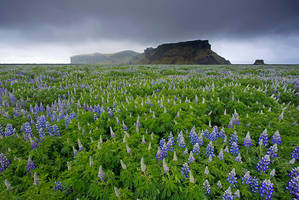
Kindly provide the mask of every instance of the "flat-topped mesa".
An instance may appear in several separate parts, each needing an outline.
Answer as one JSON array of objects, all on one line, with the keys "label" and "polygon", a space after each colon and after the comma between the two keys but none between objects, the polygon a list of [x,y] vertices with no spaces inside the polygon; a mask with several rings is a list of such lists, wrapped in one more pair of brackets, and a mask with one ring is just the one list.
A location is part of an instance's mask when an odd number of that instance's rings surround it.
[{"label": "flat-topped mesa", "polygon": [[144,52],[144,59],[140,61],[140,63],[153,64],[230,64],[230,62],[221,57],[211,50],[211,46],[208,40],[197,40],[193,41],[189,41],[176,43],[168,43],[160,45],[156,48],[147,48]]}]

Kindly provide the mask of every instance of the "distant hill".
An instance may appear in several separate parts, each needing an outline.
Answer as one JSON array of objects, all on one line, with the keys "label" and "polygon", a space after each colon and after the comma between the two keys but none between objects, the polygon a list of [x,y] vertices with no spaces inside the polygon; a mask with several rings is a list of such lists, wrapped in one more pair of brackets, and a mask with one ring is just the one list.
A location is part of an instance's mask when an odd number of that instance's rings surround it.
[{"label": "distant hill", "polygon": [[71,63],[74,64],[132,64],[131,62],[133,59],[134,61],[136,57],[140,55],[141,54],[134,51],[126,50],[128,51],[123,51],[112,54],[106,54],[96,53],[92,54],[76,55],[71,57]]},{"label": "distant hill", "polygon": [[71,63],[74,64],[230,64],[230,62],[217,54],[211,50],[211,46],[207,40],[197,40],[193,41],[189,41],[176,43],[169,43],[160,45],[156,48],[148,48],[144,50],[144,53],[139,53],[132,51],[124,51],[113,54],[102,54],[98,53],[85,55],[79,55],[71,57]]}]

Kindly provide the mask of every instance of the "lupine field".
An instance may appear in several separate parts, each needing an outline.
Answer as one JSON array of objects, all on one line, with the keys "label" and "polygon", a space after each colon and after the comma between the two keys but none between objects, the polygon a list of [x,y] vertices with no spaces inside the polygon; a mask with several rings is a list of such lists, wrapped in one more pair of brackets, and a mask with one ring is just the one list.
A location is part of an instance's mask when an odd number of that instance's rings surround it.
[{"label": "lupine field", "polygon": [[215,66],[178,66],[155,65],[151,66],[0,66],[0,199],[149,199],[221,199],[225,200],[240,199],[287,199],[299,199],[299,124],[299,66],[255,66],[247,65]]}]

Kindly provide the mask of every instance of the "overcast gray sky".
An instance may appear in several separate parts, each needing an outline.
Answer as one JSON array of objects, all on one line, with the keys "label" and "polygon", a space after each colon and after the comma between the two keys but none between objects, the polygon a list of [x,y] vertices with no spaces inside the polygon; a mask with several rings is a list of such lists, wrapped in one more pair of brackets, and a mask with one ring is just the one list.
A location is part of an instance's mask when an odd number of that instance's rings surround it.
[{"label": "overcast gray sky", "polygon": [[293,0],[170,0],[41,0],[1,0],[0,11],[0,63],[69,63],[69,57],[76,54],[97,52],[108,53],[129,49],[141,52],[147,47],[155,47],[160,43],[200,39],[209,40],[214,51],[234,63],[250,63],[259,58],[264,59],[266,63],[299,63],[299,0]]}]

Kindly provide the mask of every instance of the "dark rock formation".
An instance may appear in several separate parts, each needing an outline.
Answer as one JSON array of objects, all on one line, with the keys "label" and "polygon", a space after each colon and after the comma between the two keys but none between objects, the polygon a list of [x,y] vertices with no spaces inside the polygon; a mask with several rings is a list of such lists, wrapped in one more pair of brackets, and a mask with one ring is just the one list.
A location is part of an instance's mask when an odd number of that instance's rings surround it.
[{"label": "dark rock formation", "polygon": [[254,65],[264,65],[264,60],[260,59],[256,59],[258,60],[255,60]]},{"label": "dark rock formation", "polygon": [[156,48],[147,48],[144,52],[144,58],[139,61],[139,63],[152,64],[230,64],[230,62],[221,57],[211,50],[211,46],[207,40],[194,40],[196,41],[191,41],[175,43],[164,44],[160,45]]},{"label": "dark rock formation", "polygon": [[157,48],[149,48],[145,49],[143,55],[133,51],[124,51],[113,54],[100,54],[100,53],[84,55],[79,55],[71,57],[71,63],[74,64],[230,64],[230,62],[217,54],[211,50],[211,46],[207,40],[197,40],[193,41],[188,41],[184,42],[163,44],[158,46]]}]

